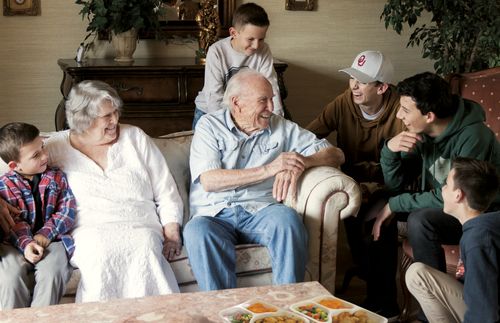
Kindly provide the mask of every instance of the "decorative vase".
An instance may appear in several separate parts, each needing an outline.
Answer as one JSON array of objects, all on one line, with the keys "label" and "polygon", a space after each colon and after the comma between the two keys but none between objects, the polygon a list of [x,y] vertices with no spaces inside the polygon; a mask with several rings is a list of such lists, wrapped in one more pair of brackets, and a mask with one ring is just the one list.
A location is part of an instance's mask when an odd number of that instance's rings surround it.
[{"label": "decorative vase", "polygon": [[125,32],[116,34],[113,31],[112,36],[112,44],[115,51],[115,56],[114,60],[118,62],[131,62],[134,60],[132,56],[135,51],[138,37],[137,36],[137,30],[133,28]]}]

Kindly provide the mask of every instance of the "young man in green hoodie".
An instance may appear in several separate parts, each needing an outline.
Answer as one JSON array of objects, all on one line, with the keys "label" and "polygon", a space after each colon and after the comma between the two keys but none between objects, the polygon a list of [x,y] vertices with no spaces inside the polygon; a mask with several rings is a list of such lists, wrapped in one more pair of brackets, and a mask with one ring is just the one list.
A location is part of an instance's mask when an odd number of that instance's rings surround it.
[{"label": "young man in green hoodie", "polygon": [[[443,200],[441,194],[441,189],[450,170],[452,160],[458,157],[469,157],[490,162],[500,169],[500,147],[492,131],[484,124],[485,115],[481,106],[474,102],[452,95],[448,83],[436,74],[426,72],[407,78],[397,85],[401,106],[396,116],[403,121],[407,129],[386,142],[381,152],[381,164],[386,186],[394,194],[378,214],[372,231],[375,241],[380,238],[382,224],[391,222],[393,213],[408,213],[408,238],[413,250],[414,261],[429,265],[442,271],[446,270],[444,254],[441,244],[458,244],[462,233],[460,222],[452,216],[443,212]],[[421,176],[420,190],[416,192],[405,192],[405,188],[416,176]],[[495,209],[500,203],[499,194],[490,209]],[[421,172],[417,171],[421,166]]]}]

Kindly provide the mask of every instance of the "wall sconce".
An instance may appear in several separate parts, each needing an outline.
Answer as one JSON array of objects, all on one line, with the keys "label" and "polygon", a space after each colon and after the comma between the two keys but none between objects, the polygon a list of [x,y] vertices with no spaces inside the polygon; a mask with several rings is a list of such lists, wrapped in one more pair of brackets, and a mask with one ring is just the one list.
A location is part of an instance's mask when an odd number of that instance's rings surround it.
[{"label": "wall sconce", "polygon": [[314,7],[315,0],[286,0],[285,8],[286,10],[301,11],[311,11],[315,8]]}]

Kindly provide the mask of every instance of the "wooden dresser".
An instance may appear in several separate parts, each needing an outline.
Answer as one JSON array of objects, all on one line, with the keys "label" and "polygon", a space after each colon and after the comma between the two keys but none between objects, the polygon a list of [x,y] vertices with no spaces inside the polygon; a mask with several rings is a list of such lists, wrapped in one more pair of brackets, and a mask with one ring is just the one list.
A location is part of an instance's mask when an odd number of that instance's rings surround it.
[{"label": "wooden dresser", "polygon": [[[63,97],[57,108],[55,118],[56,131],[67,128],[64,109],[65,100],[73,85],[84,80],[100,80],[108,83],[116,89],[124,102],[123,112],[119,122],[137,125],[143,129],[151,136],[157,136],[183,130],[190,130],[195,106],[193,101],[203,86],[204,72],[204,65],[197,65],[194,58],[153,58],[149,59],[135,59],[133,63],[124,64],[116,62],[112,59],[87,59],[81,64],[72,59],[59,59],[58,64],[64,73],[60,88]],[[288,65],[282,62],[274,62],[278,78],[282,100],[286,99],[287,93],[283,79],[283,75]]]}]

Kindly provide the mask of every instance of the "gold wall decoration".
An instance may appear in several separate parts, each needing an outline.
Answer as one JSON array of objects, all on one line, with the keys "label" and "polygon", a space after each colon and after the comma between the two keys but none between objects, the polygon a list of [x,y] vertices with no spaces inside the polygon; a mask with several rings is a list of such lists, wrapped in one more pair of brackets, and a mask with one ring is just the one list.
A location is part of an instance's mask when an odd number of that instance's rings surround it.
[{"label": "gold wall decoration", "polygon": [[314,10],[315,0],[286,0],[285,8],[286,10],[301,11],[310,11]]},{"label": "gold wall decoration", "polygon": [[36,16],[41,15],[41,0],[3,0],[3,15],[6,16],[22,15],[29,16]]},{"label": "gold wall decoration", "polygon": [[[199,24],[196,20],[196,16],[194,17],[190,14],[186,15],[183,8],[179,6],[183,3],[185,5],[189,3],[192,6],[191,2],[197,5],[199,10],[202,6],[203,0],[162,0],[164,4],[163,7],[167,12],[164,18],[160,19],[160,24],[162,25],[162,29],[167,37],[197,37],[200,33],[201,29]],[[236,0],[214,0],[217,7],[219,19],[220,32],[219,37],[225,37],[229,36],[229,27],[231,27],[232,20],[232,16],[236,6]],[[140,35],[140,38],[151,38],[151,35]],[[191,21],[187,18],[192,18]]]},{"label": "gold wall decoration", "polygon": [[194,0],[185,0],[180,2],[177,6],[177,11],[178,19],[181,20],[195,20],[196,15],[199,9],[200,9],[200,4],[197,2],[192,1]]},{"label": "gold wall decoration", "polygon": [[202,56],[206,56],[208,49],[214,42],[218,40],[220,29],[220,22],[216,0],[201,0],[201,8],[198,12],[195,19],[200,29],[199,36],[199,54]]}]

